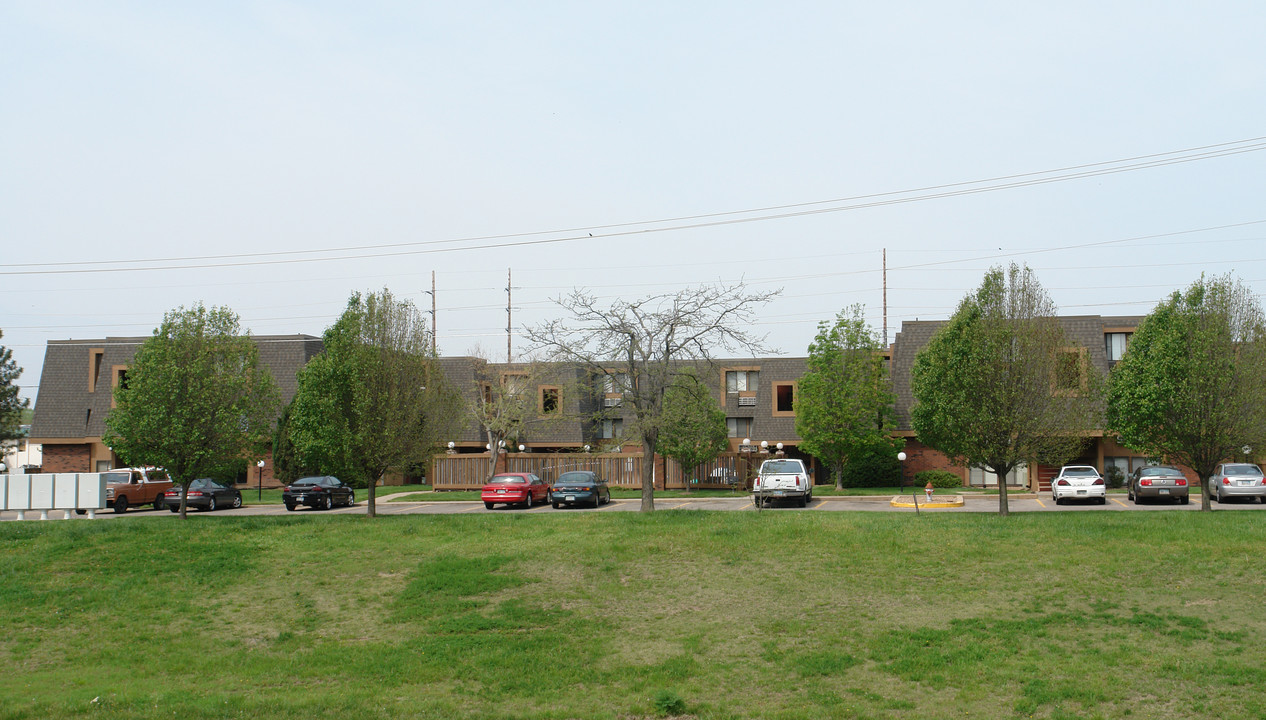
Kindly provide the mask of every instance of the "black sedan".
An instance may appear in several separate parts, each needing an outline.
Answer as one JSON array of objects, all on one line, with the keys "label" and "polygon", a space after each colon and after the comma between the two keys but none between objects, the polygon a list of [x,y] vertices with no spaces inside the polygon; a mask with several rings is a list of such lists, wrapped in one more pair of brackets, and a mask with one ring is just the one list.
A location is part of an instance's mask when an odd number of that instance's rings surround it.
[{"label": "black sedan", "polygon": [[335,476],[313,476],[298,479],[283,489],[282,499],[287,511],[294,511],[298,505],[305,505],[314,508],[328,510],[337,505],[353,506],[356,502],[354,490]]},{"label": "black sedan", "polygon": [[[237,488],[223,484],[209,478],[191,480],[186,497],[186,507],[209,511],[227,507],[238,508],[242,506],[242,496]],[[181,488],[175,487],[164,494],[164,503],[171,512],[175,513],[179,510],[181,498]]]},{"label": "black sedan", "polygon": [[560,475],[550,488],[549,497],[552,507],[557,509],[563,504],[571,505],[584,504],[597,508],[604,503],[609,503],[611,499],[610,491],[605,481],[592,471],[569,471]]}]

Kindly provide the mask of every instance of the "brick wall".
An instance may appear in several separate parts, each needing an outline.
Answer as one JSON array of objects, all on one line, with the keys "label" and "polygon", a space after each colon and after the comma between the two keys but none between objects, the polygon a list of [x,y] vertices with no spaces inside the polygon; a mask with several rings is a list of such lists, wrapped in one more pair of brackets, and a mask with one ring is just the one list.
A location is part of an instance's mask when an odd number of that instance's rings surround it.
[{"label": "brick wall", "polygon": [[942,452],[926,446],[911,438],[907,439],[903,450],[907,456],[904,466],[904,476],[907,484],[911,482],[916,473],[926,470],[946,470],[958,475],[966,486],[968,477],[966,468],[956,465]]},{"label": "brick wall", "polygon": [[86,444],[52,444],[44,443],[43,452],[42,473],[82,472],[92,472],[90,465],[90,446]]}]

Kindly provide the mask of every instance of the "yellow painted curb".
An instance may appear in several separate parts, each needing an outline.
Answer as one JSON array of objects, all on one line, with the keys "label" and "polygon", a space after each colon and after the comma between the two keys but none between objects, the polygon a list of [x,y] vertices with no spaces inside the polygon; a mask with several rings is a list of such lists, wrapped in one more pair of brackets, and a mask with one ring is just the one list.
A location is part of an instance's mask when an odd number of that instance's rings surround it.
[{"label": "yellow painted curb", "polygon": [[[920,498],[917,502],[917,507],[921,509],[954,508],[964,506],[964,499],[962,495],[946,496],[938,496],[934,494],[931,502]],[[893,497],[890,502],[891,507],[916,508],[915,498],[911,496],[898,495]]]}]

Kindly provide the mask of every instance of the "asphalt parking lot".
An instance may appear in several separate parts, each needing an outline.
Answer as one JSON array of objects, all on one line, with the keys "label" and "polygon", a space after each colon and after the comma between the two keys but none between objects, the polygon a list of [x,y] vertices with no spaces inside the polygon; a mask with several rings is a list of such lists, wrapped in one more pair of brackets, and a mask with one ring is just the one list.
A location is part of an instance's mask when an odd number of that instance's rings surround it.
[{"label": "asphalt parking lot", "polygon": [[[376,508],[378,515],[427,515],[523,513],[635,512],[640,510],[640,499],[616,499],[600,508],[561,508],[556,510],[545,504],[527,510],[499,505],[490,511],[479,501],[454,501],[390,502],[390,494],[377,498]],[[1039,512],[1121,512],[1128,511],[1157,512],[1174,511],[1179,512],[1200,511],[1200,497],[1193,497],[1188,505],[1165,503],[1132,504],[1124,495],[1110,494],[1106,504],[1072,502],[1057,506],[1049,496],[1037,496],[1028,492],[1009,495],[1009,510],[1014,513]],[[760,512],[881,512],[916,513],[914,507],[892,507],[890,496],[815,497],[806,509],[791,503],[775,505]],[[362,497],[357,505],[326,511],[302,508],[290,513],[281,505],[246,505],[241,508],[220,510],[211,513],[190,511],[188,515],[200,517],[263,516],[317,516],[366,513],[367,502]],[[732,497],[656,498],[656,510],[698,510],[758,512],[749,496]],[[941,508],[920,508],[920,512],[945,513],[997,513],[998,496],[965,494],[963,507]],[[96,511],[96,518],[109,520],[134,517],[178,517],[173,513],[145,508],[130,510],[121,516],[107,509]],[[1266,511],[1266,505],[1251,499],[1242,499],[1236,502],[1214,503],[1213,511],[1230,510]],[[0,521],[17,520],[16,512],[0,512]],[[49,519],[63,520],[64,510],[49,511]],[[38,520],[39,511],[27,511],[26,520]],[[82,520],[88,517],[71,514],[71,520]]]}]

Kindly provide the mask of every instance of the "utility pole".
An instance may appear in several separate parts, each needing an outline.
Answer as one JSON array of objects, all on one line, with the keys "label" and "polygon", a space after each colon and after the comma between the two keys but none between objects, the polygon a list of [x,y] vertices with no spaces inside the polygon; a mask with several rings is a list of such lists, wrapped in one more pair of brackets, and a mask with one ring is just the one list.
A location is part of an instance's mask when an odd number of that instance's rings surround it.
[{"label": "utility pole", "polygon": [[514,284],[510,282],[510,268],[505,268],[505,362],[514,362],[514,353],[510,348],[510,328],[514,325],[513,316],[511,314],[510,291]]},{"label": "utility pole", "polygon": [[432,308],[431,312],[432,318],[432,348],[433,356],[438,357],[437,350],[437,321],[436,278],[436,274],[433,269],[432,274],[432,286],[431,290],[432,304]]},{"label": "utility pole", "polygon": [[888,317],[887,306],[887,292],[886,251],[886,246],[882,252],[882,283],[883,345],[885,352],[888,348],[888,330],[887,321]]}]

